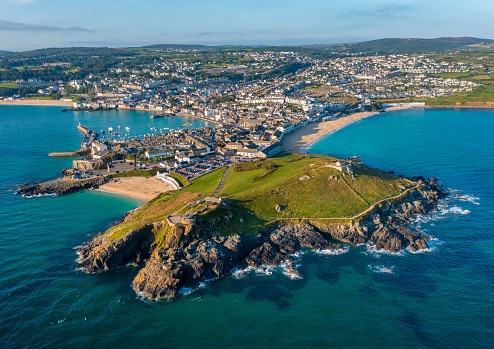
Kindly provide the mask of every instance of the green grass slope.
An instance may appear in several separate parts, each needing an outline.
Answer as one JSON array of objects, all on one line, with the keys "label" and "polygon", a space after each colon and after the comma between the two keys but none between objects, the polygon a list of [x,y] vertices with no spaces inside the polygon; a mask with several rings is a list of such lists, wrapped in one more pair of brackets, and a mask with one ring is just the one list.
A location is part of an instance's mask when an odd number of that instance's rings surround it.
[{"label": "green grass slope", "polygon": [[216,219],[222,227],[222,233],[228,235],[235,232],[254,233],[260,231],[268,224],[286,220],[293,221],[304,219],[336,219],[349,220],[363,212],[377,202],[396,196],[413,186],[412,182],[361,164],[354,165],[352,173],[343,172],[331,167],[337,159],[327,156],[314,155],[304,156],[289,154],[258,162],[238,164],[229,169],[223,187],[218,196],[223,198],[225,205],[220,206],[199,200],[212,195],[219,186],[226,168],[222,168],[195,179],[187,186],[177,191],[165,193],[142,206],[139,212],[126,222],[110,229],[107,233],[113,238],[118,238],[145,225],[165,220],[170,215],[190,215],[199,214],[200,217]]},{"label": "green grass slope", "polygon": [[398,195],[410,185],[408,181],[368,167],[363,165],[354,168],[352,175],[327,166],[335,162],[333,158],[316,156],[312,157],[306,156],[294,161],[289,156],[270,160],[277,165],[276,169],[257,181],[252,180],[268,170],[255,169],[240,172],[230,171],[227,176],[224,187],[220,194],[226,198],[232,207],[255,214],[261,217],[278,218],[350,218],[364,211],[373,204],[386,198]]}]

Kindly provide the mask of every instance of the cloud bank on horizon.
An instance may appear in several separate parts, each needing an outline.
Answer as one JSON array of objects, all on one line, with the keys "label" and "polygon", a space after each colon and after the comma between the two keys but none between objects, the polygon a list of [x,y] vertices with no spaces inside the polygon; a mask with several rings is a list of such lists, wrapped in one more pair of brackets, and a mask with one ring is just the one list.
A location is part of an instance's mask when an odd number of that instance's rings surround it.
[{"label": "cloud bank on horizon", "polygon": [[114,47],[137,46],[162,43],[227,44],[272,44],[276,45],[337,43],[368,40],[391,37],[418,37],[429,38],[445,36],[466,36],[492,38],[491,18],[494,13],[494,2],[490,0],[430,0],[349,0],[343,2],[332,0],[205,0],[107,0],[103,1],[87,0],[83,3],[57,0],[0,0],[0,50],[23,50],[47,47],[78,46],[107,46]]}]

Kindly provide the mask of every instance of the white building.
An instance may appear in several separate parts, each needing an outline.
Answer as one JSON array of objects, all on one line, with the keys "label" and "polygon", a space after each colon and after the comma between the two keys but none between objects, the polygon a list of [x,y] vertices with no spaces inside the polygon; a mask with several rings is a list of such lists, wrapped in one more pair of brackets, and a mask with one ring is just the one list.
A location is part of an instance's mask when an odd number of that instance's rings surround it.
[{"label": "white building", "polygon": [[239,150],[238,148],[236,155],[242,157],[250,158],[254,158],[258,156],[256,155],[258,151],[255,149],[240,148]]},{"label": "white building", "polygon": [[173,150],[169,148],[165,149],[149,150],[145,152],[145,156],[149,159],[151,159],[159,157],[170,156],[174,154]]}]

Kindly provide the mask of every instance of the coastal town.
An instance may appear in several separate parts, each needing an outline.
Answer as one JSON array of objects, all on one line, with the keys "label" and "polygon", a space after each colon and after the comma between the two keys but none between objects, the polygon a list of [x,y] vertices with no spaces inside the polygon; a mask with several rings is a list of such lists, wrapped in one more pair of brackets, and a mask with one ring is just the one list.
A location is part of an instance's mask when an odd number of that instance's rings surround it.
[{"label": "coastal town", "polygon": [[[453,75],[489,73],[489,66],[478,58],[469,61],[443,60],[432,55],[406,54],[378,55],[373,56],[356,54],[328,59],[317,59],[294,52],[227,52],[215,60],[209,61],[209,55],[196,50],[180,50],[167,56],[169,60],[160,55],[163,50],[153,50],[152,62],[137,64],[132,60],[123,60],[99,74],[90,73],[79,79],[50,81],[35,79],[7,81],[1,83],[31,91],[40,98],[57,95],[62,101],[74,101],[73,109],[94,110],[108,109],[143,110],[174,113],[179,111],[192,116],[200,116],[223,123],[238,122],[255,114],[278,116],[302,111],[311,115],[327,111],[340,110],[344,107],[370,105],[373,100],[427,98],[453,95],[460,92],[468,92],[482,84],[471,81],[441,76]],[[42,65],[62,69],[74,69],[69,62],[56,62]],[[4,96],[6,100],[15,100],[23,97],[18,95]],[[45,57],[51,61],[56,61],[57,57]],[[187,58],[177,59],[179,53]],[[228,64],[228,62],[240,62],[243,64]]]},{"label": "coastal town", "polygon": [[[132,136],[120,129],[91,130],[91,125],[78,126],[84,134],[80,149],[71,153],[54,153],[50,156],[84,155],[74,161],[72,168],[64,170],[64,174],[76,180],[140,170],[161,169],[166,172],[172,171],[190,179],[234,162],[265,159],[286,151],[303,153],[307,144],[315,139],[287,138],[293,132],[304,128],[319,136],[338,127],[319,127],[322,131],[307,125],[343,124],[389,108],[410,107],[423,107],[427,103],[415,101],[420,98],[434,98],[472,91],[482,84],[446,76],[489,72],[489,67],[480,59],[467,61],[447,60],[433,55],[413,54],[368,55],[364,54],[334,55],[330,58],[316,58],[293,51],[251,51],[243,49],[212,53],[198,49],[173,48],[154,48],[146,51],[146,59],[122,59],[98,73],[89,73],[76,79],[49,81],[36,78],[2,82],[16,87],[18,91],[31,91],[43,101],[56,98],[67,107],[65,112],[113,110],[153,111],[151,118],[180,118],[186,122],[177,129],[151,129],[150,133]],[[70,60],[64,61],[57,55],[35,58],[45,69],[78,70]],[[4,98],[4,103],[33,102],[34,98],[17,94]],[[205,123],[205,127],[194,127],[193,123],[199,120]],[[2,56],[0,60],[7,61],[15,59]]]}]

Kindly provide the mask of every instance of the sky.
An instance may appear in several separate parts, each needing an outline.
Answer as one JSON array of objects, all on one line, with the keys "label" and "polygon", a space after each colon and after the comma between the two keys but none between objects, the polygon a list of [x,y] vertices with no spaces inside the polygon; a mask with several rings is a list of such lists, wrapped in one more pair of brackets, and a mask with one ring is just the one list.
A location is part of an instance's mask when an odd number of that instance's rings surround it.
[{"label": "sky", "polygon": [[281,45],[326,44],[364,41],[383,38],[426,38],[467,36],[494,39],[494,27],[492,23],[494,16],[494,0],[268,0],[87,0],[83,1],[65,0],[0,0],[0,50],[19,51],[50,47],[92,46],[124,47],[171,43],[218,45]]}]

